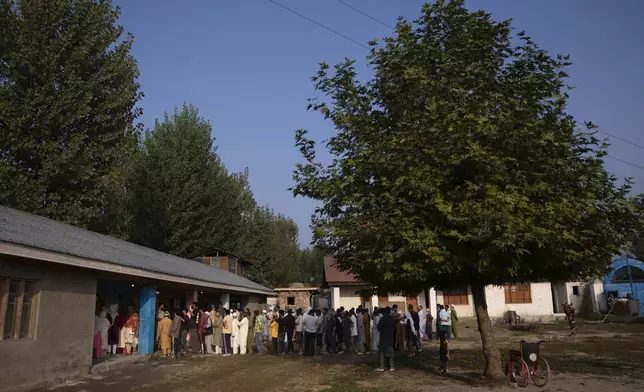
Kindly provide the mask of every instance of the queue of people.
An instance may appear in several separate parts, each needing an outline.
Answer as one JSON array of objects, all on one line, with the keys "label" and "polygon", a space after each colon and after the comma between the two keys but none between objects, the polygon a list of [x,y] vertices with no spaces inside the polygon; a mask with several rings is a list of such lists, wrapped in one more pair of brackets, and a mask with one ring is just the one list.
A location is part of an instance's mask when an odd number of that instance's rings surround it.
[{"label": "queue of people", "polygon": [[[395,353],[407,352],[410,357],[422,350],[422,341],[433,340],[433,318],[431,312],[426,312],[420,307],[418,313],[410,303],[405,312],[399,311],[398,306],[368,309],[361,306],[346,310],[343,306],[336,310],[320,309],[281,309],[277,306],[267,311],[226,309],[221,305],[211,307],[210,311],[201,310],[196,302],[187,309],[175,311],[173,316],[160,307],[158,316],[157,341],[162,354],[178,358],[182,355],[207,354],[226,356],[269,353],[277,355],[300,354],[304,356],[351,354],[359,355],[377,353],[380,357],[380,367],[377,371],[394,370],[393,358]],[[441,371],[447,373],[448,349],[449,338],[456,338],[456,323],[458,319],[454,309],[447,305],[439,305],[436,321],[436,337],[440,342]]]}]

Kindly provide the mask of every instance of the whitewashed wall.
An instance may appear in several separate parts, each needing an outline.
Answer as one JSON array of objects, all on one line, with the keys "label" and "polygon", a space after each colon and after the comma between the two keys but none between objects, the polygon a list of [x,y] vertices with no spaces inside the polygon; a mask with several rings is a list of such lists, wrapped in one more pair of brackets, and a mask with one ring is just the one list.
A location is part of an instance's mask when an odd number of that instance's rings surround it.
[{"label": "whitewashed wall", "polygon": [[503,286],[486,286],[485,293],[490,317],[503,317],[506,311],[516,311],[517,314],[527,319],[531,316],[551,316],[554,314],[553,309],[553,298],[550,282],[544,283],[531,283],[531,296],[532,302],[528,304],[505,304],[505,294]]},{"label": "whitewashed wall", "polygon": [[[470,289],[468,286],[468,305],[458,305],[448,304],[451,306],[453,305],[457,313],[458,317],[473,317],[475,314],[473,303],[474,305],[472,294]],[[437,304],[445,304],[444,300],[443,291],[436,291],[436,298]]]},{"label": "whitewashed wall", "polygon": [[339,288],[340,294],[340,300],[338,306],[334,305],[336,308],[343,307],[346,309],[356,308],[361,305],[360,296],[355,293],[364,287],[358,286],[342,286]]}]

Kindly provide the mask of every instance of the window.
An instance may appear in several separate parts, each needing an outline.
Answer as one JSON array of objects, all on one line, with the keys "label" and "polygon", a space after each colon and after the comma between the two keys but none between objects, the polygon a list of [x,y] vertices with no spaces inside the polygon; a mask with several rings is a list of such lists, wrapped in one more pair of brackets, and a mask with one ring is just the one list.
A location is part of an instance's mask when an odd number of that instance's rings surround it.
[{"label": "window", "polygon": [[36,291],[35,282],[25,280],[0,278],[0,332],[1,330],[0,340],[18,339],[33,338],[35,311],[35,297]]},{"label": "window", "polygon": [[237,274],[237,259],[233,258],[229,258],[228,263],[228,270],[229,272]]},{"label": "window", "polygon": [[580,294],[579,286],[572,286],[572,289],[573,295],[577,296],[581,295]]},{"label": "window", "polygon": [[443,303],[450,305],[469,305],[468,291],[466,287],[461,289],[453,290],[445,290],[441,293],[443,293]]},{"label": "window", "polygon": [[[623,266],[615,271],[611,280],[611,283],[630,283],[629,274],[629,266]],[[631,265],[630,270],[633,283],[640,283],[644,282],[644,271],[636,267]]]},{"label": "window", "polygon": [[515,285],[505,285],[505,304],[523,304],[532,303],[531,296],[531,288],[530,284],[519,284]]},{"label": "window", "polygon": [[289,305],[294,306],[295,304],[295,298],[294,296],[291,296],[287,297],[287,305]]}]

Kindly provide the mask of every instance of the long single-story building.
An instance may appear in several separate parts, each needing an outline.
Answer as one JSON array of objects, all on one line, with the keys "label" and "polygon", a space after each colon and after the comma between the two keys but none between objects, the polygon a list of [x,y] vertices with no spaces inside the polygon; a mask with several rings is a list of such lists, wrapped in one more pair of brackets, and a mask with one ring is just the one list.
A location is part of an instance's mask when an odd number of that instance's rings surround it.
[{"label": "long single-story building", "polygon": [[274,294],[273,290],[253,282],[227,270],[167,254],[121,240],[6,207],[0,206],[0,367],[0,390],[5,391],[33,388],[65,378],[88,373],[91,367],[95,316],[98,305],[118,307],[119,312],[124,313],[130,305],[139,312],[139,330],[138,353],[144,355],[153,353],[157,305],[162,302],[168,309],[180,309],[194,301],[204,306],[221,302],[225,308],[233,301],[252,309],[263,309],[266,305],[266,296]]},{"label": "long single-story building", "polygon": [[[593,282],[570,282],[562,283],[538,282],[497,286],[486,286],[485,291],[489,315],[493,318],[504,318],[509,310],[514,312],[526,320],[552,319],[563,312],[561,302],[572,303],[577,311],[601,311],[605,309],[602,284],[598,281]],[[384,295],[372,295],[373,288],[361,282],[350,272],[341,272],[335,264],[332,256],[325,256],[324,261],[325,280],[330,292],[330,301],[333,308],[343,307],[348,309],[360,305],[371,307],[376,306],[389,306],[396,304],[400,307],[410,304],[428,309],[436,309],[437,304],[448,304],[454,307],[459,317],[475,317],[475,312],[472,294],[469,287],[449,291],[431,288],[415,297],[405,297],[395,293]]]}]

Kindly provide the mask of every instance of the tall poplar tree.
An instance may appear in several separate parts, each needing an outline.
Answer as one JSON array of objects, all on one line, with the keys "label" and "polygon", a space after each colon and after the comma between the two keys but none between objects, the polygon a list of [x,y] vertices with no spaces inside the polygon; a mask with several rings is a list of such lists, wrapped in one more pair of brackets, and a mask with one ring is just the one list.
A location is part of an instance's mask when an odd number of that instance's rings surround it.
[{"label": "tall poplar tree", "polygon": [[141,96],[137,80],[139,73],[135,60],[130,54],[133,38],[117,24],[120,11],[108,1],[74,0],[0,0],[0,203],[76,225],[104,232],[111,230],[107,219],[113,212],[122,192],[122,176],[118,173],[122,163],[128,159],[136,145],[137,129],[134,122],[141,112],[136,106]]}]

